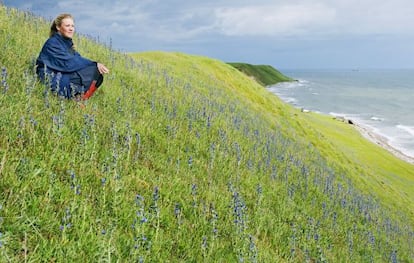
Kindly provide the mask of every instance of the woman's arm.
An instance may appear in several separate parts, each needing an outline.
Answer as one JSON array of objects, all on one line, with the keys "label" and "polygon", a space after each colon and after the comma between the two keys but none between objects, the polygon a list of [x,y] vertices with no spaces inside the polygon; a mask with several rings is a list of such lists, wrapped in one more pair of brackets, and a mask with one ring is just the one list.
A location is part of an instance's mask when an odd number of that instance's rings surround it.
[{"label": "woman's arm", "polygon": [[99,74],[104,74],[109,73],[109,69],[104,65],[98,62],[97,65],[98,71],[101,73]]},{"label": "woman's arm", "polygon": [[61,72],[74,72],[91,65],[96,65],[100,73],[104,74],[109,72],[108,68],[104,65],[100,63],[95,62],[83,57],[77,52],[71,49],[72,44],[71,40],[65,40],[60,38],[60,36],[53,36],[47,40],[40,53],[38,61],[42,63],[53,70]]},{"label": "woman's arm", "polygon": [[51,38],[46,43],[41,53],[41,58],[45,63],[49,67],[57,71],[64,72],[73,72],[90,65],[96,62],[94,62],[79,55],[79,53],[71,52],[66,46],[55,39]]}]

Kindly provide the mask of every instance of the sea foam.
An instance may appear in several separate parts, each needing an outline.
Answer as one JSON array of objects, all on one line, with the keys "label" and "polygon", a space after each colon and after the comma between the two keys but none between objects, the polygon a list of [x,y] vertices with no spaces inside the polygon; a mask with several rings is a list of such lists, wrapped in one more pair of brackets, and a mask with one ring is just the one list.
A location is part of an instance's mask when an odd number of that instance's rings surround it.
[{"label": "sea foam", "polygon": [[396,126],[397,128],[406,132],[412,136],[414,137],[414,128],[413,126],[397,125]]},{"label": "sea foam", "polygon": [[285,73],[299,81],[280,83],[271,87],[270,91],[276,94],[283,100],[299,108],[307,109],[314,112],[321,112],[339,118],[350,120],[359,125],[369,126],[369,131],[379,136],[390,145],[409,156],[414,156],[414,120],[411,115],[414,110],[414,104],[409,102],[414,101],[413,85],[414,81],[414,71],[360,71],[356,73],[342,70],[294,70]]}]

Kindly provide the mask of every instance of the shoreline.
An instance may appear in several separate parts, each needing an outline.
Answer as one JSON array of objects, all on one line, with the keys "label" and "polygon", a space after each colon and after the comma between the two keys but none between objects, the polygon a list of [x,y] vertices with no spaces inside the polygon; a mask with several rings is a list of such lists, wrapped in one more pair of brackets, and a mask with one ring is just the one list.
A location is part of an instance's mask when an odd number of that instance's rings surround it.
[{"label": "shoreline", "polygon": [[389,144],[386,138],[378,134],[377,134],[368,127],[362,125],[354,122],[352,120],[347,120],[352,122],[350,124],[354,126],[354,127],[363,137],[367,139],[373,143],[378,145],[392,154],[396,157],[406,162],[414,165],[414,157],[409,156],[405,154],[399,150]]}]

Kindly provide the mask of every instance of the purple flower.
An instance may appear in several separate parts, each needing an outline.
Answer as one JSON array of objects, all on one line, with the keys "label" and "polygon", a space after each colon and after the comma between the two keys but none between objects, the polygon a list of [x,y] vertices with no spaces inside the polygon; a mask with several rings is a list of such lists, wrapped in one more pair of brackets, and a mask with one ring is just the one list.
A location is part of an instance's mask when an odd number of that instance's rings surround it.
[{"label": "purple flower", "polygon": [[1,78],[1,85],[3,88],[3,93],[6,93],[8,91],[9,87],[7,83],[7,71],[5,67],[2,67]]},{"label": "purple flower", "polygon": [[157,202],[159,199],[159,189],[157,185],[154,189],[153,198],[154,202]]},{"label": "purple flower", "polygon": [[192,184],[191,191],[191,193],[193,196],[197,195],[197,185],[196,184]]},{"label": "purple flower", "polygon": [[175,203],[174,213],[176,218],[179,218],[181,214],[181,206],[178,202],[176,205]]}]

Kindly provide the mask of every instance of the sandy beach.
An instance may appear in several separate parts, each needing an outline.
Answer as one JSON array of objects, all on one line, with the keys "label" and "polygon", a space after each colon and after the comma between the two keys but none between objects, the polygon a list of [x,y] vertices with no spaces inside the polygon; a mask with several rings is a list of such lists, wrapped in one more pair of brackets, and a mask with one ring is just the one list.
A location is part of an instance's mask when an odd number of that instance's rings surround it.
[{"label": "sandy beach", "polygon": [[402,160],[412,164],[414,164],[414,158],[407,155],[396,149],[390,145],[387,141],[387,139],[375,133],[369,128],[356,123],[353,123],[353,125],[362,135],[363,136],[372,142],[380,146],[390,152],[395,156]]}]

